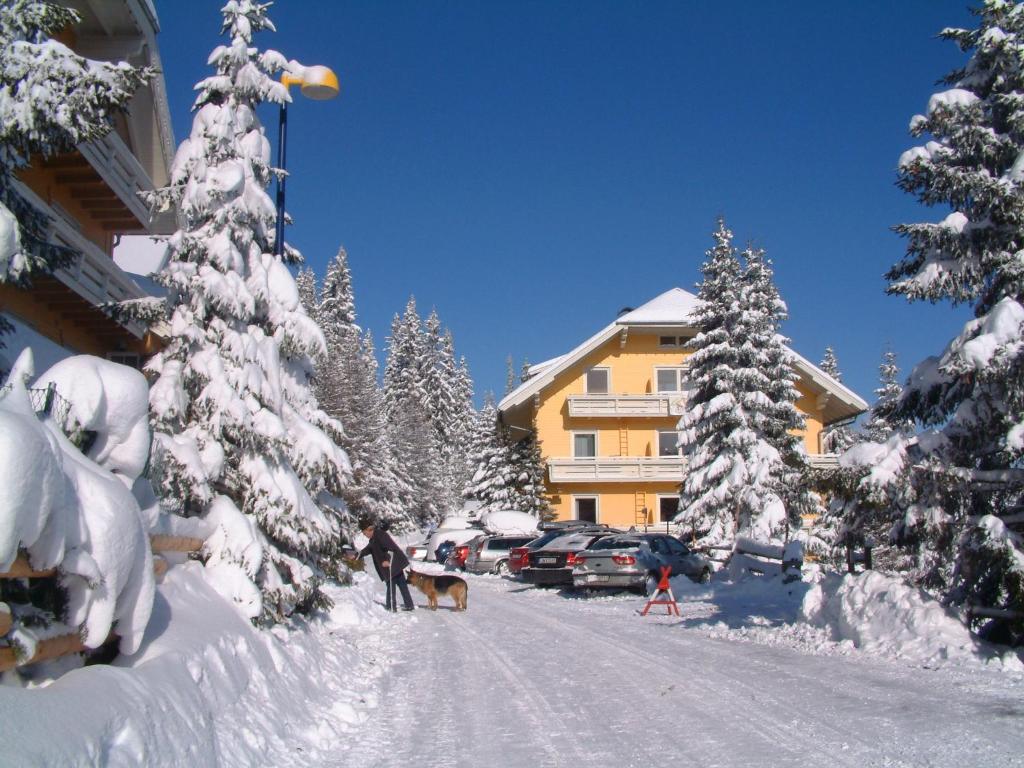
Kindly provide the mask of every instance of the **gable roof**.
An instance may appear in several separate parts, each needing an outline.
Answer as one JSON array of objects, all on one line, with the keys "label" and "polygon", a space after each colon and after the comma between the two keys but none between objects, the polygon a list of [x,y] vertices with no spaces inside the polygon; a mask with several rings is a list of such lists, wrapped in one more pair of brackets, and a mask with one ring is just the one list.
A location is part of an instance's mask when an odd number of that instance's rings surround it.
[{"label": "gable roof", "polygon": [[[531,376],[503,398],[498,405],[499,413],[519,405],[548,386],[564,371],[623,331],[631,327],[669,327],[694,328],[693,313],[700,303],[697,296],[676,286],[635,309],[629,311],[564,355],[531,367],[529,371]],[[854,392],[790,348],[792,364],[797,373],[843,405],[843,414],[834,419],[850,418],[868,409],[868,404]]]},{"label": "gable roof", "polygon": [[623,325],[685,325],[690,319],[694,310],[701,304],[697,296],[680,288],[676,287],[663,293],[639,307],[617,318],[616,324]]}]

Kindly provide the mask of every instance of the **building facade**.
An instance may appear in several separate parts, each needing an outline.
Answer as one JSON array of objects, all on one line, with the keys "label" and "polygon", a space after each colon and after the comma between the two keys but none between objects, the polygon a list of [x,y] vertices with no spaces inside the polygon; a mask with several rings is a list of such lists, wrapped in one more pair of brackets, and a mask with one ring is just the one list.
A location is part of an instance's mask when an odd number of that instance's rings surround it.
[{"label": "building facade", "polygon": [[[498,404],[499,418],[516,436],[535,429],[547,467],[546,488],[556,519],[585,519],[620,527],[655,525],[672,519],[677,511],[680,485],[685,473],[685,459],[678,453],[676,427],[687,399],[687,343],[698,331],[687,321],[698,300],[694,295],[676,287],[635,310],[629,311],[563,356],[531,367],[528,378]],[[822,452],[819,434],[826,425],[853,418],[867,408],[867,402],[794,352],[793,367],[799,376],[797,408],[805,415],[804,445],[813,464],[833,464],[836,458]]]},{"label": "building facade", "polygon": [[82,22],[60,34],[57,39],[84,57],[156,67],[158,74],[149,84],[139,89],[125,112],[113,116],[111,132],[101,139],[78,146],[74,151],[46,158],[34,157],[18,174],[19,191],[50,219],[50,241],[70,248],[77,255],[70,267],[36,278],[28,291],[0,284],[0,312],[16,327],[13,336],[4,337],[6,349],[0,351],[9,365],[24,346],[31,346],[36,354],[37,371],[70,354],[91,354],[138,366],[158,345],[160,340],[136,323],[118,323],[100,308],[105,304],[146,297],[149,293],[113,261],[113,249],[124,234],[169,234],[176,228],[172,211],[153,216],[140,194],[166,185],[175,148],[156,38],[159,26],[152,0],[67,0],[61,3],[78,11]]}]

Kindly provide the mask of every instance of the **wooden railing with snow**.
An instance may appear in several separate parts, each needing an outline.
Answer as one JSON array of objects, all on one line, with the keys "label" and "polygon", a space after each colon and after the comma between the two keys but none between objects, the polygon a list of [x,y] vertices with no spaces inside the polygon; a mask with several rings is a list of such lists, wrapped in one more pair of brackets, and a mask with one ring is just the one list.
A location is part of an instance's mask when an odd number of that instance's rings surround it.
[{"label": "wooden railing with snow", "polygon": [[[0,672],[93,649],[86,648],[77,632],[41,640],[36,644],[34,654],[29,659],[19,659],[15,648],[11,646],[0,646]],[[162,553],[193,553],[202,549],[205,540],[199,538],[161,534],[150,534],[150,545],[153,555],[154,573],[159,580],[168,569],[169,563]],[[33,570],[26,556],[19,553],[9,569],[0,573],[0,579],[39,579],[54,578],[57,572],[55,568],[39,571]],[[13,618],[8,606],[0,601],[0,641],[12,630]],[[114,638],[113,633],[107,642]]]},{"label": "wooden railing with snow", "polygon": [[803,547],[800,542],[792,541],[785,545],[777,545],[760,542],[740,536],[732,547],[712,547],[713,550],[730,553],[726,561],[729,567],[762,575],[782,574],[786,582],[800,580],[803,563]]}]

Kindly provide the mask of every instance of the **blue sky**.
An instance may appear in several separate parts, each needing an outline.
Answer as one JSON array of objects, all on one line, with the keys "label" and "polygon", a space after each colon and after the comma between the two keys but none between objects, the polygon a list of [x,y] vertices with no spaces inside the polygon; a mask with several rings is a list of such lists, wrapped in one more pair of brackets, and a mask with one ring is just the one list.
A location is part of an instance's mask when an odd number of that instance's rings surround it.
[{"label": "blue sky", "polygon": [[[895,349],[904,375],[924,356],[939,353],[968,313],[886,296],[883,274],[903,254],[903,243],[889,228],[900,222],[942,219],[946,211],[925,209],[894,186],[896,160],[913,142],[906,125],[939,87],[935,82],[966,59],[953,44],[935,39],[944,26],[972,26],[965,0],[806,2],[550,2],[289,0],[269,10],[279,32],[258,36],[257,43],[309,64],[327,64],[339,74],[343,93],[330,103],[296,99],[289,113],[287,208],[296,221],[287,234],[320,277],[340,244],[350,254],[360,323],[373,331],[381,350],[393,317],[414,293],[423,316],[434,306],[468,361],[479,393],[504,390],[506,356],[538,362],[562,354],[611,321],[622,307],[639,305],[675,285],[693,291],[717,216],[724,215],[740,247],[750,241],[766,249],[791,316],[783,329],[797,351],[818,363],[827,344],[835,347],[846,383],[871,403],[882,352]],[[177,141],[189,133],[193,84],[208,74],[207,53],[220,42],[219,2],[156,0],[162,28],[159,40]],[[277,135],[277,109],[261,114],[273,142]]]}]

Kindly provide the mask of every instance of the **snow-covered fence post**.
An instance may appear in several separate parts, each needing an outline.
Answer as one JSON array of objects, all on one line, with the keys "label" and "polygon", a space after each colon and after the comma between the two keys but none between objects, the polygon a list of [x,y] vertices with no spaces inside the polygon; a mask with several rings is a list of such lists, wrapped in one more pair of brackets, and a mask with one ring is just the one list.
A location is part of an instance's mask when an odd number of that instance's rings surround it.
[{"label": "snow-covered fence post", "polygon": [[786,545],[783,552],[782,563],[782,571],[784,583],[788,583],[801,580],[802,576],[802,568],[804,557],[804,547],[802,542],[794,540],[790,540]]}]

